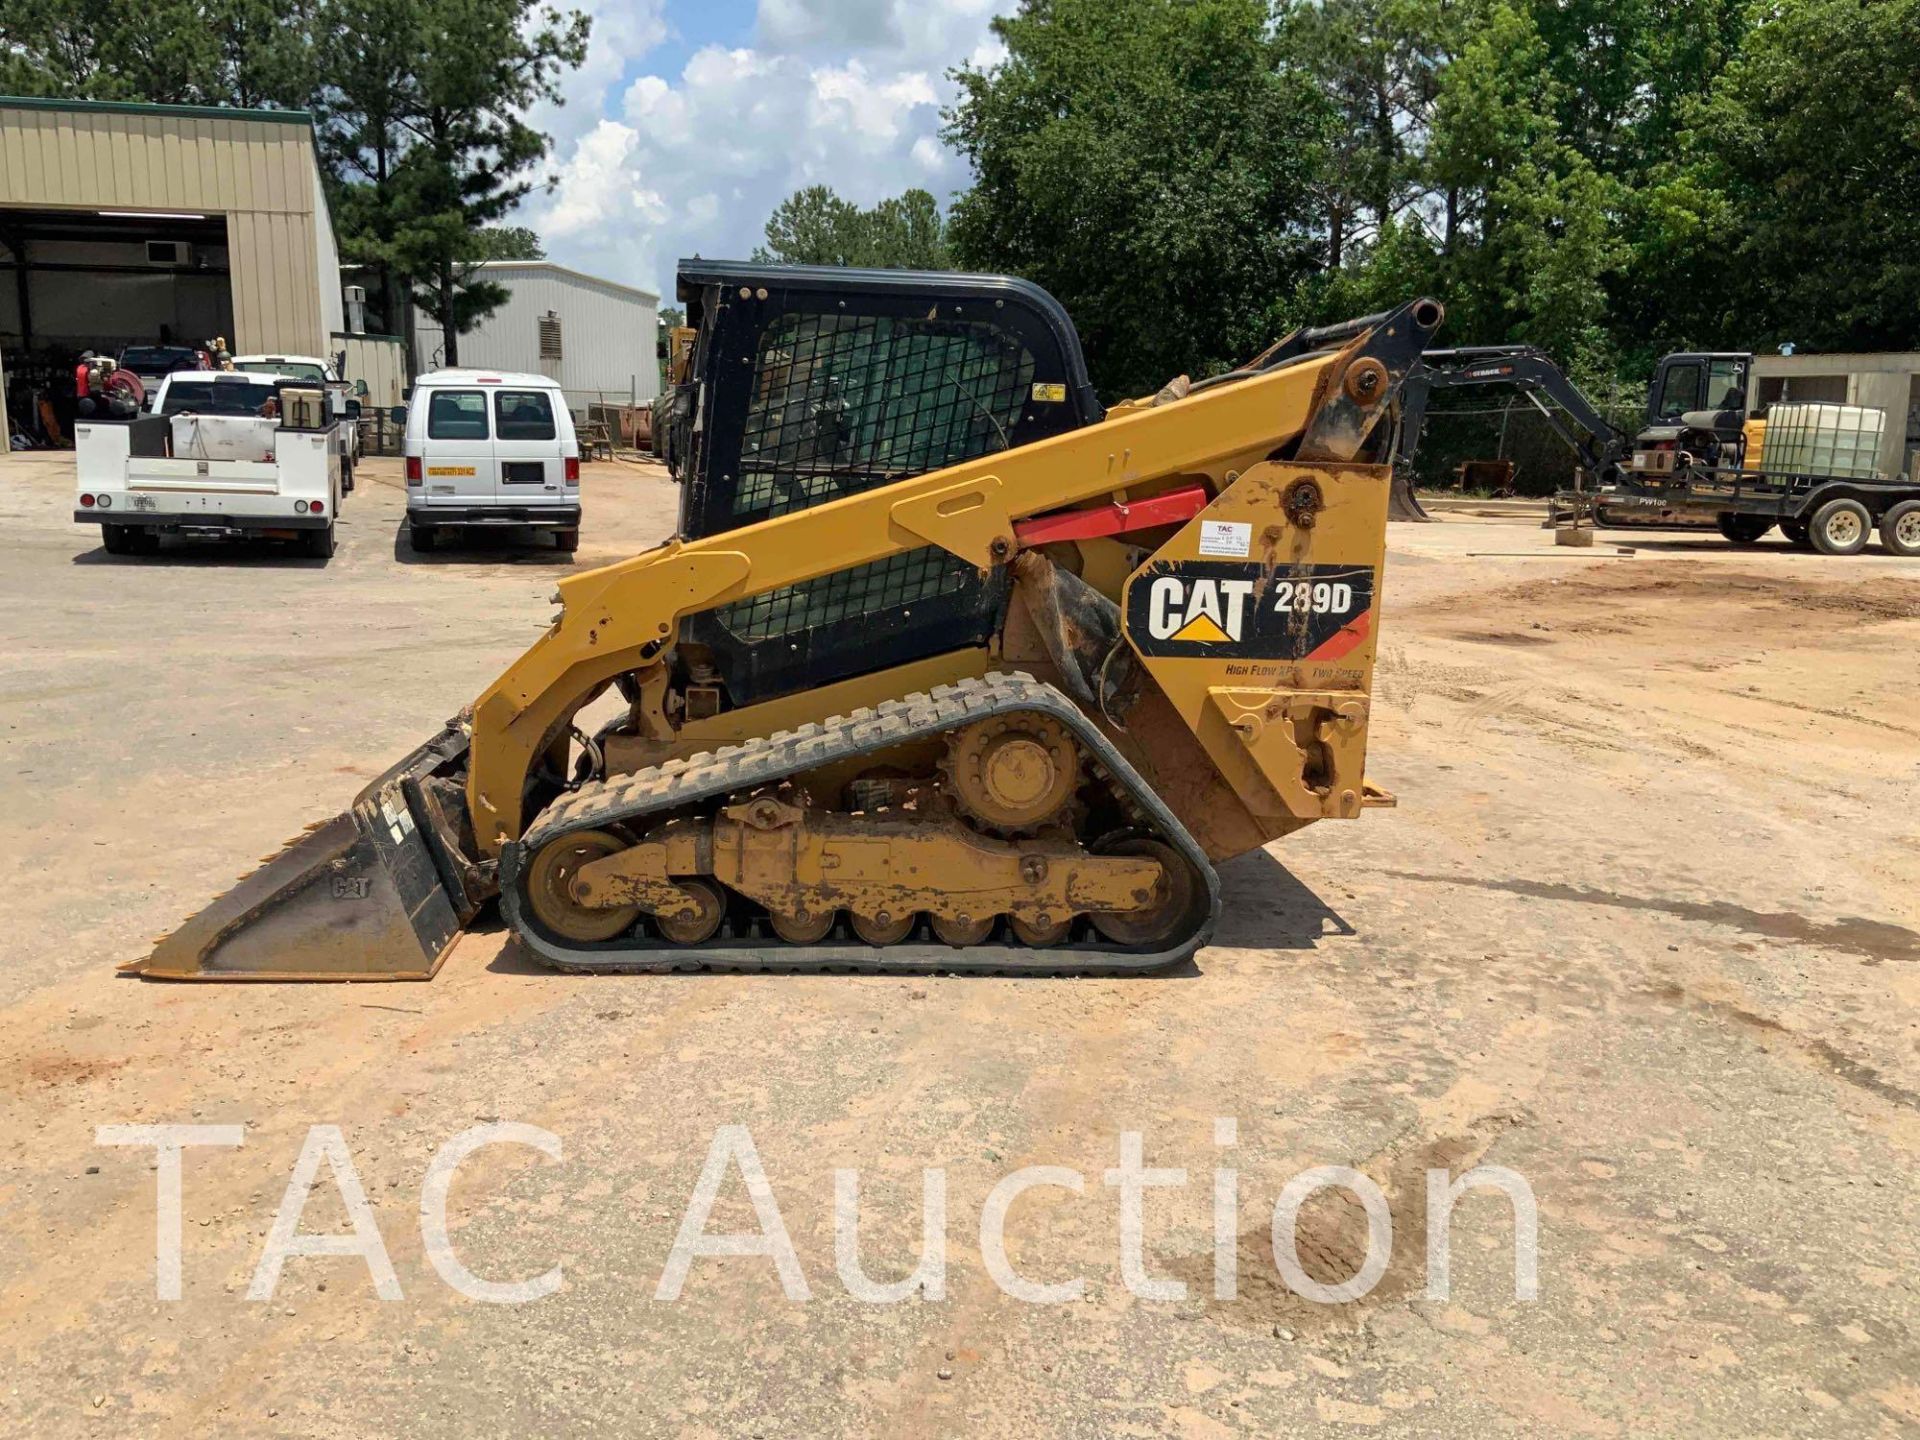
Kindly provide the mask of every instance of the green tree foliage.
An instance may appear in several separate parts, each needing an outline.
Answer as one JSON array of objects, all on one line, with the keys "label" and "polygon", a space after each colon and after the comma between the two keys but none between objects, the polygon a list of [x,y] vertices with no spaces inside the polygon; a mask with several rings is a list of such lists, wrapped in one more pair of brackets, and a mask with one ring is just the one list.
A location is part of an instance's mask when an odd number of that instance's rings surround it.
[{"label": "green tree foliage", "polygon": [[1649,251],[1694,285],[1684,315],[1702,340],[1742,346],[1792,341],[1807,349],[1902,350],[1920,347],[1920,246],[1915,243],[1916,216],[1920,216],[1920,0],[1797,0],[1773,6],[1745,38],[1707,95],[1690,109],[1681,165],[1650,196]]},{"label": "green tree foliage", "polygon": [[539,260],[547,257],[538,233],[524,226],[488,226],[477,233],[476,246],[482,260]]},{"label": "green tree foliage", "polygon": [[117,5],[105,0],[7,0],[0,4],[0,86],[6,93],[73,98],[255,107],[300,105],[312,85],[313,61],[313,0],[161,0],[137,6]]},{"label": "green tree foliage", "polygon": [[[1432,292],[1447,302],[1449,344],[1533,343],[1549,351],[1605,406],[1629,411],[1658,354],[1681,348],[1906,348],[1920,346],[1920,250],[1911,239],[1920,193],[1920,0],[1033,0],[997,27],[1008,55],[983,71],[962,68],[947,138],[973,162],[974,182],[954,203],[950,238],[964,264],[1031,275],[1070,303],[1103,391],[1138,391],[1177,371],[1223,367],[1295,323],[1340,320]],[[1527,447],[1529,418],[1509,425],[1511,443]]]},{"label": "green tree foliage", "polygon": [[420,40],[397,119],[404,149],[389,181],[398,219],[385,243],[396,271],[412,280],[414,301],[437,321],[444,335],[444,364],[458,365],[459,337],[506,299],[505,288],[480,278],[476,266],[486,256],[477,232],[503,218],[533,188],[532,167],[546,155],[550,141],[521,118],[536,101],[561,102],[560,76],[583,61],[590,21],[578,12],[564,15],[533,0],[392,0],[385,8],[385,25],[401,24]]},{"label": "green tree foliage", "polygon": [[1336,270],[1344,263],[1349,245],[1370,245],[1412,205],[1428,197],[1430,177],[1421,163],[1420,142],[1431,123],[1444,66],[1471,31],[1469,20],[1482,6],[1453,0],[1275,0],[1280,57],[1325,97],[1337,118],[1320,151],[1313,187],[1326,240],[1326,265]]},{"label": "green tree foliage", "polygon": [[1251,354],[1271,338],[1291,294],[1325,250],[1310,228],[1316,157],[1333,132],[1333,110],[1307,80],[1282,66],[1266,6],[1256,0],[1028,0],[1017,14],[994,23],[1008,57],[990,70],[958,70],[962,96],[949,116],[948,139],[970,160],[977,179],[953,206],[949,240],[969,267],[1010,270],[1036,279],[1067,303],[1082,331],[1096,383],[1110,393],[1151,391],[1175,373],[1218,367]]},{"label": "green tree foliage", "polygon": [[795,192],[777,207],[765,226],[766,245],[755,249],[754,259],[780,263],[890,268],[947,269],[950,264],[943,221],[936,199],[925,190],[915,188],[866,210],[846,201],[827,186],[816,185]]}]

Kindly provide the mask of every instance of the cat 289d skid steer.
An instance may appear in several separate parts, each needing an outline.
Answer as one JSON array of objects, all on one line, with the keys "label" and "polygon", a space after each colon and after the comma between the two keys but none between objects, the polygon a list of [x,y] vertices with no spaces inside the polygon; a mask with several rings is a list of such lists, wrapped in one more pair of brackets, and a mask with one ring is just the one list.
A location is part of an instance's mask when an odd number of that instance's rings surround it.
[{"label": "cat 289d skid steer", "polygon": [[[662,408],[661,443],[683,488],[678,536],[650,552],[561,581],[551,627],[443,732],[127,969],[149,976],[226,979],[427,979],[489,898],[530,954],[561,970],[776,969],[1108,974],[1166,967],[1206,943],[1221,907],[1213,864],[1315,822],[1390,801],[1363,776],[1390,476],[1385,454],[1395,396],[1442,319],[1434,301],[1287,337],[1239,369],[1101,411],[1069,316],[1038,287],[999,277],[688,262],[678,276],[694,339]],[[618,715],[588,734],[580,714],[612,690]]]}]

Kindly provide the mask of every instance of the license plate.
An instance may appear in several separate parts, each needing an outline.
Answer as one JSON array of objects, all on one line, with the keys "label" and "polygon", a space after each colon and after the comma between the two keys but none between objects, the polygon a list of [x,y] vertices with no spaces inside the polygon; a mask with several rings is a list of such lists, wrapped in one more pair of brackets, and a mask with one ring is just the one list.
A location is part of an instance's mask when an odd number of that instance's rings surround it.
[{"label": "license plate", "polygon": [[130,497],[131,509],[138,511],[154,511],[157,507],[156,497],[136,494]]}]

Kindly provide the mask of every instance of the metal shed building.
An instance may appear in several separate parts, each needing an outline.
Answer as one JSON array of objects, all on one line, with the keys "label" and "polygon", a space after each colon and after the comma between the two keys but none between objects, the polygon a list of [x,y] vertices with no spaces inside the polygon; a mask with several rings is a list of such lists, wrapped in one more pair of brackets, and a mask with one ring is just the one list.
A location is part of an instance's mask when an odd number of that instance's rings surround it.
[{"label": "metal shed building", "polygon": [[344,327],[337,252],[307,113],[0,97],[0,342],[11,368],[82,349],[113,350],[136,341],[193,344],[224,334],[235,350],[325,354],[330,335]]},{"label": "metal shed building", "polygon": [[[458,351],[461,366],[546,374],[560,381],[571,409],[582,410],[593,401],[623,404],[650,402],[659,392],[657,296],[647,291],[591,276],[548,261],[487,261],[476,268],[484,278],[506,287],[510,298],[472,331],[459,336]],[[423,312],[416,311],[415,357],[422,371],[444,366],[442,333]]]}]

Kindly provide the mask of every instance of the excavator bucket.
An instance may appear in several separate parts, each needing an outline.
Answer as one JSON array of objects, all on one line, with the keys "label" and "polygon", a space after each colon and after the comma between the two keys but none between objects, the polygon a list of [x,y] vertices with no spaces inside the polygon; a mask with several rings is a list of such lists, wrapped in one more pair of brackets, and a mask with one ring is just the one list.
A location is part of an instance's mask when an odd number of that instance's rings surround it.
[{"label": "excavator bucket", "polygon": [[1421,504],[1414,489],[1410,472],[1396,468],[1389,490],[1388,509],[1388,518],[1392,520],[1421,522],[1431,522],[1433,517]]},{"label": "excavator bucket", "polygon": [[167,979],[327,981],[431,979],[477,905],[478,877],[459,849],[460,820],[465,815],[457,778],[465,763],[468,733],[456,722],[360,792],[350,810],[316,826],[158,943],[150,955],[121,967],[124,973]]}]

